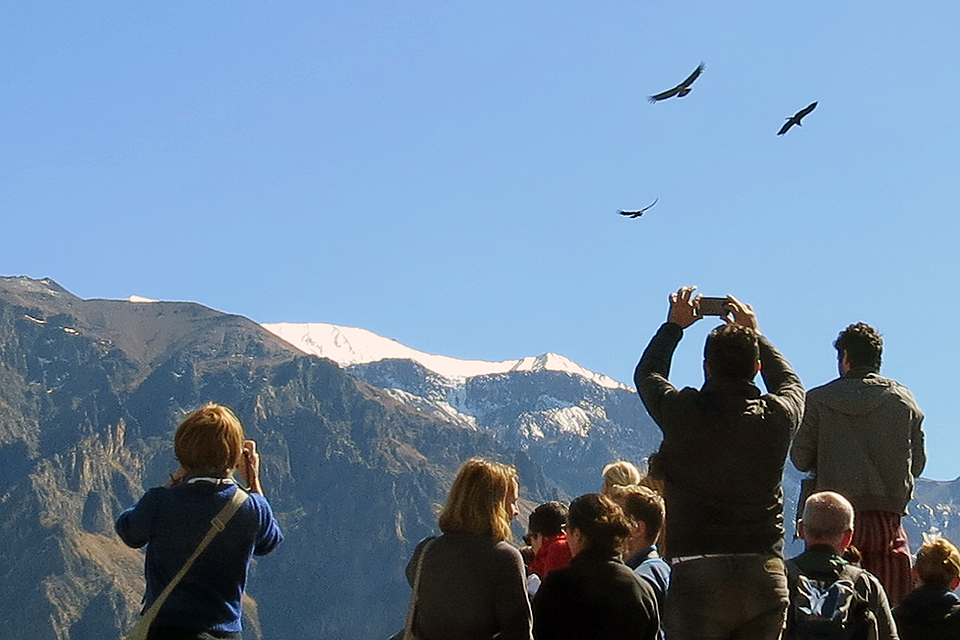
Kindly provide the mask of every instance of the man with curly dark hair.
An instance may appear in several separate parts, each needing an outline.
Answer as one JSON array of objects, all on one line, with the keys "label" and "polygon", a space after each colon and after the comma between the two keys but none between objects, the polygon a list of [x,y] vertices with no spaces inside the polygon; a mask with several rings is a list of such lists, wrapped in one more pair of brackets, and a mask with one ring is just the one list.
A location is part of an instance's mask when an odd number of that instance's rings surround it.
[{"label": "man with curly dark hair", "polygon": [[[665,637],[673,639],[708,638],[779,640],[789,602],[787,577],[783,557],[782,476],[790,441],[803,413],[804,391],[790,364],[759,331],[754,309],[729,295],[723,306],[725,324],[712,330],[706,341],[703,361],[705,381],[701,388],[675,388],[668,379],[673,354],[686,329],[705,316],[693,287],[684,287],[671,295],[668,317],[646,348],[635,371],[636,387],[646,408],[664,435],[651,472],[660,477],[669,522],[665,530],[665,554],[672,567],[663,613]],[[753,381],[759,371],[769,393],[763,394]]]},{"label": "man with curly dark hair", "polygon": [[884,341],[876,329],[866,323],[855,323],[843,330],[834,343],[837,353],[840,377],[808,392],[804,419],[792,445],[791,458],[797,469],[815,475],[813,491],[834,491],[846,497],[855,508],[857,525],[853,545],[862,553],[862,566],[881,580],[893,605],[898,603],[911,589],[909,541],[900,521],[913,494],[914,479],[922,472],[926,459],[922,426],[923,415],[910,391],[897,381],[879,376]]}]

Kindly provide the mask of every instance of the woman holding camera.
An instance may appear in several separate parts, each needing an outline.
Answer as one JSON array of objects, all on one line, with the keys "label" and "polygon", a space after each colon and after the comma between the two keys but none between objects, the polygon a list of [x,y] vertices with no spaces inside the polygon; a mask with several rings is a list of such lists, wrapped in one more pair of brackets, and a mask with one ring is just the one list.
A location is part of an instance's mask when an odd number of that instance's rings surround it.
[{"label": "woman holding camera", "polygon": [[242,425],[234,413],[225,406],[210,403],[187,416],[176,431],[173,448],[181,466],[166,486],[151,489],[132,507],[122,513],[116,523],[116,530],[124,543],[137,549],[146,545],[144,610],[148,609],[185,564],[211,529],[211,522],[241,489],[233,479],[233,471],[239,471],[249,488],[249,494],[226,522],[160,607],[149,633],[149,640],[208,640],[241,638],[241,600],[251,556],[268,554],[282,541],[282,533],[262,492],[259,476],[259,458],[254,441],[245,439]]}]

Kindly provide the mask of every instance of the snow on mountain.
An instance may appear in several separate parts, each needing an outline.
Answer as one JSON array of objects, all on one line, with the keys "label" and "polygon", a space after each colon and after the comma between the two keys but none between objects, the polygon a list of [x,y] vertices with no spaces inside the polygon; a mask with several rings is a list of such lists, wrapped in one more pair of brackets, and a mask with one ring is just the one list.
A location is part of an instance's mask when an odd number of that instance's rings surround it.
[{"label": "snow on mountain", "polygon": [[548,353],[538,356],[498,362],[459,359],[447,356],[424,353],[361,328],[347,327],[323,323],[267,323],[263,327],[306,353],[328,358],[343,366],[371,363],[387,359],[403,359],[415,361],[427,369],[446,378],[460,380],[479,376],[514,372],[537,371],[549,371],[564,372],[585,378],[605,388],[632,390],[631,388],[607,376],[590,371],[565,357],[554,353]]}]

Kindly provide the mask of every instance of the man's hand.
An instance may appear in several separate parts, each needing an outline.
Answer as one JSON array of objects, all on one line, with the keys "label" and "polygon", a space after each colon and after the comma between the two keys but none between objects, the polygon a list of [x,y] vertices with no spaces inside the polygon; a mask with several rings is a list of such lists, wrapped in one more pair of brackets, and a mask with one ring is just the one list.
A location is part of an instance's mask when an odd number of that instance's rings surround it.
[{"label": "man's hand", "polygon": [[696,286],[686,286],[680,288],[677,292],[670,295],[670,308],[667,321],[679,325],[683,330],[701,318],[698,314],[697,308],[701,295],[693,296]]},{"label": "man's hand", "polygon": [[729,301],[726,306],[733,317],[723,316],[723,319],[728,323],[738,324],[752,329],[758,334],[760,333],[755,312],[749,304],[743,303],[730,294],[728,297]]}]

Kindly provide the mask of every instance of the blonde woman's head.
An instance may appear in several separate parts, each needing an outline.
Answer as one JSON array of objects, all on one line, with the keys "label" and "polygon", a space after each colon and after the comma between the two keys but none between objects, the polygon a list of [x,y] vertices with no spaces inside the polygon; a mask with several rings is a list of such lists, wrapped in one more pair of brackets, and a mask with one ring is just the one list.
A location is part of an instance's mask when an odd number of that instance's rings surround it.
[{"label": "blonde woman's head", "polygon": [[642,475],[638,468],[632,462],[621,460],[607,464],[603,469],[602,474],[604,481],[604,487],[602,493],[607,494],[612,486],[623,486],[636,485],[641,481]]},{"label": "blonde woman's head", "polygon": [[462,465],[451,488],[447,501],[439,517],[439,527],[445,533],[488,534],[498,541],[505,541],[512,537],[510,522],[518,513],[516,505],[518,499],[519,481],[517,470],[512,466],[479,458],[471,458]]}]

